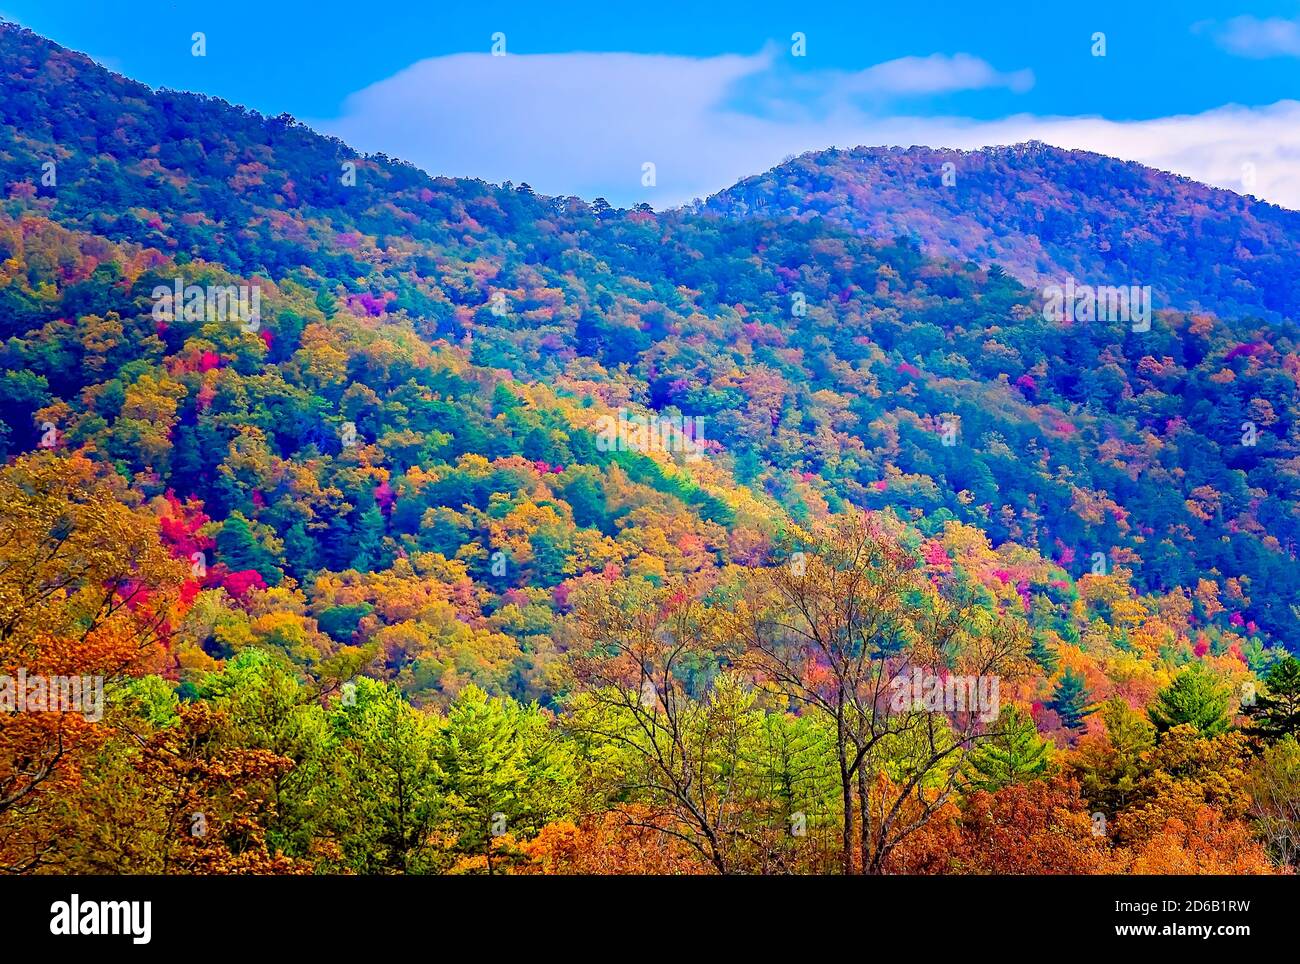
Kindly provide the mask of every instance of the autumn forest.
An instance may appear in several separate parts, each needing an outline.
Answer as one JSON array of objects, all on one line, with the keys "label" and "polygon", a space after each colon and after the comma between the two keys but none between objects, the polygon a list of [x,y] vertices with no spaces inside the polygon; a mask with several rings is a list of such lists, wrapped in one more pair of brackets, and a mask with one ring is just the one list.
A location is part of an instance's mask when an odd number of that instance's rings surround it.
[{"label": "autumn forest", "polygon": [[[1300,328],[1300,213],[1126,162],[1034,143],[976,152],[878,148],[806,153],[711,197],[664,211],[443,176],[208,96],[148,88],[7,22],[0,26],[0,874],[1032,874],[1292,874],[1300,860]],[[1150,323],[1045,316],[1043,285],[1068,274],[1153,288]]]}]

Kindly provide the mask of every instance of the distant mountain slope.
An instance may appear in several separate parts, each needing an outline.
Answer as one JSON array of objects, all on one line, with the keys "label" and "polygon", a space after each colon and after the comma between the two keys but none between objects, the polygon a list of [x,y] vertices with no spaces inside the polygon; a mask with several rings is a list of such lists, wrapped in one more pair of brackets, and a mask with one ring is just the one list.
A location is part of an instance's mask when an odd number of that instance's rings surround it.
[{"label": "distant mountain slope", "polygon": [[[0,271],[0,455],[32,450],[50,421],[74,444],[89,446],[148,497],[197,497],[217,523],[238,513],[266,551],[241,553],[299,576],[394,558],[412,539],[464,554],[500,600],[510,588],[548,595],[560,575],[583,571],[609,547],[552,519],[555,538],[510,537],[546,564],[496,577],[490,556],[525,488],[548,502],[532,477],[491,492],[478,462],[522,456],[547,478],[612,461],[589,437],[584,452],[561,423],[513,388],[497,397],[496,378],[560,396],[569,422],[632,409],[703,419],[705,456],[663,478],[635,459],[628,478],[665,496],[662,512],[641,512],[613,474],[572,483],[575,526],[619,543],[608,562],[659,575],[755,556],[754,527],[738,527],[736,506],[779,504],[768,519],[810,520],[849,504],[895,510],[937,533],[952,519],[977,527],[1006,552],[1038,551],[1072,579],[1118,567],[1140,589],[1186,600],[1188,618],[1216,654],[1294,640],[1300,596],[1299,336],[1294,322],[1167,312],[1140,336],[1121,324],[1045,324],[1032,290],[966,259],[929,258],[909,239],[876,241],[830,219],[632,211],[478,181],[440,178],[384,157],[366,157],[285,117],[270,119],[208,97],[148,90],[24,30],[0,28]],[[182,274],[187,283],[261,285],[263,322],[256,335],[208,320],[159,321],[151,292]],[[1025,171],[1025,205],[1053,223],[1110,186],[1044,188],[1040,168]],[[1167,211],[1169,250],[1185,247],[1191,223],[1222,246],[1234,241],[1231,222],[1200,216],[1193,193],[1210,189],[1164,179],[1188,197],[1188,215]],[[410,370],[421,340],[456,377]],[[1121,187],[1129,165],[1081,155],[1096,179],[1115,166]],[[401,492],[430,490],[437,493],[403,512]],[[708,491],[686,481],[708,471],[722,481]],[[339,433],[350,422],[360,445],[346,450]],[[1162,252],[1163,235],[1154,235],[1133,250]],[[523,507],[528,530],[548,515]],[[1135,194],[1125,196],[1135,219],[1146,210]],[[58,182],[42,183],[50,159]]]},{"label": "distant mountain slope", "polygon": [[431,177],[408,164],[380,156],[364,157],[337,139],[322,136],[286,114],[273,119],[208,96],[151,88],[104,69],[83,54],[65,49],[16,25],[0,23],[0,129],[5,131],[0,159],[0,179],[10,196],[49,201],[50,215],[65,225],[119,240],[156,245],[166,253],[221,262],[236,270],[280,274],[310,263],[328,276],[353,277],[369,273],[373,249],[357,244],[349,231],[380,233],[400,229],[402,237],[454,246],[471,234],[477,244],[488,243],[545,214],[545,201],[476,180]]},{"label": "distant mountain slope", "polygon": [[913,236],[930,255],[999,263],[1028,285],[1059,283],[1069,274],[1088,284],[1151,284],[1157,306],[1209,310],[1224,315],[1270,314],[1300,317],[1300,213],[1129,162],[1082,151],[1068,151],[1032,142],[971,152],[914,147],[906,149],[865,147],[805,154],[763,174],[752,176],[708,199],[704,210],[728,216],[823,218],[874,237]]}]

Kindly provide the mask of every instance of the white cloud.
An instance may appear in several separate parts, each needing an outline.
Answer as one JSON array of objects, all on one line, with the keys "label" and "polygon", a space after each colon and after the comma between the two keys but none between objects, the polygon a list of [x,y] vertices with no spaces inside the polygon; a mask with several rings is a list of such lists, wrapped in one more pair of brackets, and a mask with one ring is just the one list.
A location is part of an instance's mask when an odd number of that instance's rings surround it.
[{"label": "white cloud", "polygon": [[423,60],[347,98],[341,118],[319,125],[358,148],[402,157],[434,173],[528,182],[541,192],[588,196],[609,192],[612,200],[664,200],[660,195],[639,196],[644,161],[657,163],[661,182],[674,184],[674,200],[721,169],[745,169],[708,156],[723,142],[748,142],[745,120],[722,111],[719,103],[736,80],[768,69],[770,54],[701,58],[613,53],[574,53],[537,55],[460,54]]},{"label": "white cloud", "polygon": [[[903,116],[888,109],[888,97],[986,87],[1024,88],[1034,80],[1028,71],[1002,73],[973,56],[904,58],[857,72],[794,72],[770,49],[757,54],[699,58],[618,53],[515,55],[461,54],[424,60],[347,98],[340,117],[314,124],[361,149],[404,158],[433,173],[530,183],[538,192],[607,198],[620,206],[645,201],[662,208],[707,195],[802,151],[838,146],[923,144],[965,149],[1032,139],[1122,157],[1300,209],[1300,103],[1286,100],[1260,109],[1230,105],[1199,114],[1140,121],[1017,115],[998,120]],[[657,186],[642,187],[642,164],[655,163]],[[1245,180],[1253,163],[1254,188]]]},{"label": "white cloud", "polygon": [[1007,73],[999,72],[984,60],[967,54],[950,55],[934,54],[927,57],[909,56],[875,65],[862,71],[845,76],[839,85],[845,92],[909,94],[937,94],[963,90],[1002,88],[1022,92],[1032,87],[1034,80],[1033,72],[1027,69]]},{"label": "white cloud", "polygon": [[1300,57],[1300,19],[1269,18],[1262,19],[1247,15],[1230,19],[1221,26],[1213,26],[1216,42],[1231,53],[1250,58],[1265,58],[1277,56]]}]

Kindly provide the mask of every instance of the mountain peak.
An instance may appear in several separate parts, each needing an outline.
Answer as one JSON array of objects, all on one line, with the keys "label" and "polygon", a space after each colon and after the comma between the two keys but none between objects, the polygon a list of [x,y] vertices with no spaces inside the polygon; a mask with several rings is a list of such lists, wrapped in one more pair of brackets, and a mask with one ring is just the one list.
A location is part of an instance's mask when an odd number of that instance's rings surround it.
[{"label": "mountain peak", "polygon": [[940,257],[998,263],[1028,285],[1039,286],[1074,277],[1093,284],[1150,284],[1159,306],[1273,317],[1300,315],[1300,213],[1118,158],[1029,141],[964,151],[929,147],[861,147],[805,153],[710,197],[703,210],[725,216],[808,219],[816,216],[867,236],[888,240],[901,236],[914,237],[926,252]]}]

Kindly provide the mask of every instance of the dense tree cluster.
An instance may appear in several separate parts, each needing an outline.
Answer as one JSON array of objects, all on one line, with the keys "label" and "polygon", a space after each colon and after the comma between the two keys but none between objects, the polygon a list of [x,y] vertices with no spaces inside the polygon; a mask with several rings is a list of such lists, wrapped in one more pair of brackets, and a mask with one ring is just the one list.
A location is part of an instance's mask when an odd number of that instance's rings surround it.
[{"label": "dense tree cluster", "polygon": [[[205,97],[147,90],[20,30],[0,26],[0,185],[0,673],[88,674],[106,680],[105,714],[0,714],[0,870],[169,873],[1266,872],[1296,863],[1300,665],[1289,655],[1299,602],[1294,428],[1300,362],[1292,323],[1167,310],[1141,335],[1118,325],[1045,324],[1032,294],[1000,269],[928,257],[913,239],[872,240],[830,219],[630,210],[424,173]],[[258,290],[257,322],[159,304],[179,278],[182,288]],[[945,703],[957,680],[999,685],[991,705]]]},{"label": "dense tree cluster", "polygon": [[[23,455],[0,471],[0,494],[9,506],[0,543],[0,673],[102,674],[107,686],[100,720],[72,712],[0,715],[0,865],[11,871],[206,873],[926,872],[930,873],[1268,872],[1293,865],[1297,854],[1296,695],[1300,662],[1285,656],[1259,681],[1234,658],[1200,657],[1175,643],[1179,607],[1140,597],[1112,576],[1108,588],[1144,612],[1134,634],[1167,640],[1161,650],[1129,650],[1080,597],[1058,609],[1001,577],[1008,558],[976,530],[953,523],[935,540],[890,514],[852,511],[804,526],[790,522],[760,560],[650,576],[608,567],[571,583],[564,607],[546,609],[547,640],[563,649],[544,674],[548,706],[510,696],[512,679],[481,671],[493,651],[509,663],[521,643],[490,617],[457,618],[455,601],[475,584],[438,553],[415,554],[381,571],[318,575],[332,605],[311,604],[294,580],[201,587],[194,569],[166,536],[173,503],[132,498],[119,475],[81,453]],[[951,680],[998,680],[994,702],[945,703]],[[1067,672],[1080,681],[1089,712],[1076,720],[1059,712]],[[1015,549],[1023,573],[1050,574],[1052,564]],[[1035,661],[1035,642],[1052,648],[1057,671]],[[1074,645],[1058,631],[1065,620],[1084,631]]]},{"label": "dense tree cluster", "polygon": [[973,151],[910,147],[863,147],[807,153],[763,174],[751,176],[707,199],[701,209],[726,216],[820,218],[875,236],[916,238],[927,252],[953,258],[992,259],[1026,283],[1063,283],[1066,276],[1115,284],[1152,284],[1162,306],[1282,319],[1300,314],[1300,285],[1295,274],[1300,213],[1245,196],[1146,168],[1139,163],[1032,142]]}]

